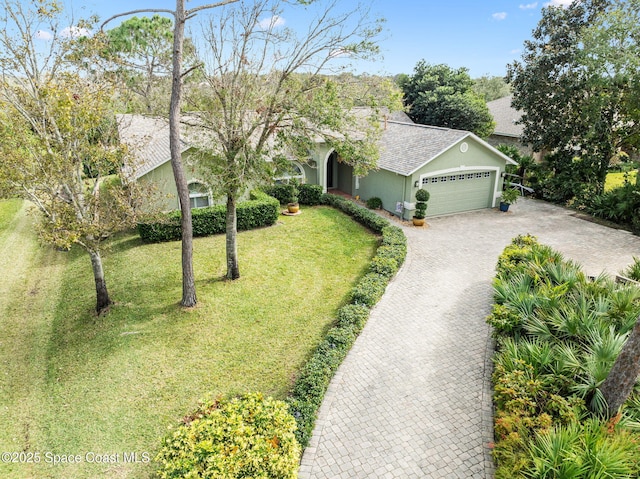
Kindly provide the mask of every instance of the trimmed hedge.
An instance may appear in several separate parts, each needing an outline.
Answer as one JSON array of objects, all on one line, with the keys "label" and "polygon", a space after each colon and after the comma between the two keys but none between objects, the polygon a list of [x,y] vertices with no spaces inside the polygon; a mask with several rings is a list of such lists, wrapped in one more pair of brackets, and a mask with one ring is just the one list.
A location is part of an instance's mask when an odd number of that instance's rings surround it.
[{"label": "trimmed hedge", "polygon": [[340,196],[329,194],[324,194],[322,198],[322,203],[336,208],[351,216],[360,223],[376,233],[380,234],[384,228],[390,225],[388,220],[371,211],[361,207],[349,200]]},{"label": "trimmed hedge", "polygon": [[284,402],[264,397],[260,394],[248,394],[239,398],[227,399],[204,405],[192,415],[183,420],[183,425],[168,434],[164,439],[160,450],[155,459],[161,465],[157,475],[162,478],[204,477],[229,478],[250,477],[296,479],[301,448],[293,435],[296,425]]},{"label": "trimmed hedge", "polygon": [[299,203],[305,205],[313,206],[318,205],[322,203],[322,196],[323,194],[321,185],[311,184],[303,184],[298,186],[299,194]]},{"label": "trimmed hedge", "polygon": [[[277,221],[279,214],[279,203],[276,199],[260,191],[251,191],[250,200],[241,202],[237,206],[237,227],[239,231],[273,225]],[[174,211],[163,215],[158,221],[138,224],[138,231],[142,240],[146,242],[158,242],[181,240],[180,211]],[[211,207],[192,209],[193,237],[223,234],[226,230],[226,205],[216,205]]]},{"label": "trimmed hedge", "polygon": [[[303,184],[297,185],[298,193],[298,203],[304,205],[314,206],[322,203],[322,186],[313,184]],[[278,184],[267,186],[262,188],[265,193],[277,199],[281,204],[285,204],[289,202],[289,198],[293,195],[294,188],[294,184]]]},{"label": "trimmed hedge", "polygon": [[390,279],[404,262],[407,249],[405,235],[399,227],[391,226],[388,220],[339,196],[323,194],[321,199],[323,203],[337,208],[353,217],[357,221],[382,236],[381,243],[370,265],[369,271],[353,288],[350,303],[339,309],[335,326],[329,330],[325,337],[301,371],[287,401],[298,426],[295,435],[302,446],[306,448],[312,435],[318,411],[330,382],[340,364],[346,356],[357,336],[362,330],[369,316],[370,309],[380,299]]}]

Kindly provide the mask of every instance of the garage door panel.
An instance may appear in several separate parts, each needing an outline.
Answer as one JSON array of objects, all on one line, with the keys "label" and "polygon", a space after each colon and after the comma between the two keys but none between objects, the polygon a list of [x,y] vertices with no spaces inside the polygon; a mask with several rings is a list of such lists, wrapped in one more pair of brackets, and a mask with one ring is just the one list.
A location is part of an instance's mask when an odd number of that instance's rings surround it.
[{"label": "garage door panel", "polygon": [[422,182],[422,187],[430,192],[427,214],[429,216],[447,214],[491,207],[493,198],[493,187],[495,180],[495,172],[487,171],[480,171],[471,173],[442,175],[424,178]]}]

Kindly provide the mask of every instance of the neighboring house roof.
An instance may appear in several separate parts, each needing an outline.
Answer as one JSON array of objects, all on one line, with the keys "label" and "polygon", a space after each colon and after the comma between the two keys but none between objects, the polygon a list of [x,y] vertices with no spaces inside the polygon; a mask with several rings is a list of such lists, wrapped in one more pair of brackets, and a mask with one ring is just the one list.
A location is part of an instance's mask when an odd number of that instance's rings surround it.
[{"label": "neighboring house roof", "polygon": [[523,132],[523,126],[515,123],[521,118],[522,114],[511,106],[512,98],[514,98],[510,95],[487,103],[487,106],[495,121],[496,125],[493,135],[498,135],[514,137],[520,137]]},{"label": "neighboring house roof", "polygon": [[471,132],[438,127],[392,121],[388,121],[380,142],[380,157],[378,161],[378,167],[401,175],[408,176],[466,138],[472,138],[502,158],[509,163],[514,164],[512,160],[482,140]]},{"label": "neighboring house roof", "polygon": [[[150,117],[134,114],[121,114],[116,116],[120,140],[135,151],[135,156],[138,160],[134,167],[134,178],[138,179],[171,159],[169,128],[167,119]],[[181,139],[181,152],[188,150],[189,146]]]}]

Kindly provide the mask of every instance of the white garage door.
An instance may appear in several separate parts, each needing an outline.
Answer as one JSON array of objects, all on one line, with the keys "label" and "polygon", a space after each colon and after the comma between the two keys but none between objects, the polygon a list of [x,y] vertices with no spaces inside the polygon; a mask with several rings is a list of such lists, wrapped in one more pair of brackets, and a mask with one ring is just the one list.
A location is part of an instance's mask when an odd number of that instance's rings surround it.
[{"label": "white garage door", "polygon": [[428,203],[427,216],[433,216],[492,207],[493,191],[496,173],[492,171],[480,171],[476,172],[442,175],[422,178],[422,187],[431,193]]}]

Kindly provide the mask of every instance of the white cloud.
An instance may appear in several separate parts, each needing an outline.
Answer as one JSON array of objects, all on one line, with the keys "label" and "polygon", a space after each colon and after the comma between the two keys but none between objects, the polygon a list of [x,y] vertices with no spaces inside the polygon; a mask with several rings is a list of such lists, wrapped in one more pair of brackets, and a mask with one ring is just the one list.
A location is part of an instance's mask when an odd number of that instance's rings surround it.
[{"label": "white cloud", "polygon": [[284,26],[286,22],[284,18],[276,15],[262,20],[259,23],[260,28],[265,29],[263,30],[279,28]]},{"label": "white cloud", "polygon": [[49,32],[42,30],[38,30],[35,35],[35,39],[43,40],[47,41],[52,39],[53,35]]},{"label": "white cloud", "polygon": [[512,54],[517,54],[521,53],[521,50],[519,49],[514,49],[509,52]]},{"label": "white cloud", "polygon": [[61,32],[61,36],[67,38],[74,38],[86,36],[90,36],[91,32],[88,29],[75,26],[65,27]]},{"label": "white cloud", "polygon": [[495,20],[500,21],[505,20],[507,16],[507,13],[505,12],[500,12],[492,14],[492,18]]},{"label": "white cloud", "polygon": [[523,10],[532,9],[536,8],[538,4],[538,2],[532,2],[534,3],[525,4],[521,4],[520,3],[519,8]]},{"label": "white cloud", "polygon": [[551,6],[562,7],[567,7],[572,4],[575,0],[552,0],[544,4],[545,7]]}]

